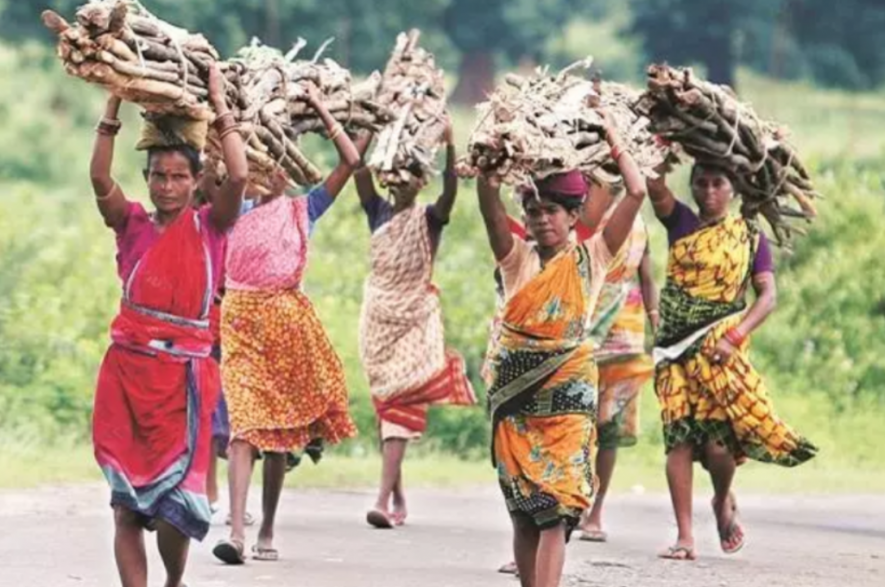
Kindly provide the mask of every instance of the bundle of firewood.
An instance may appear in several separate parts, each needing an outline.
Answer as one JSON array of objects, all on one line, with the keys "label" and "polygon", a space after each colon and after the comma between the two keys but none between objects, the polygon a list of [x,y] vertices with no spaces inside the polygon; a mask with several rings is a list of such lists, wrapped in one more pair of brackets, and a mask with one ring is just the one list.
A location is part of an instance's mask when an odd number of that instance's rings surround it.
[{"label": "bundle of firewood", "polygon": [[[732,172],[736,183],[735,190],[743,197],[742,213],[749,218],[761,213],[770,225],[779,243],[786,246],[795,233],[805,234],[800,227],[788,223],[787,217],[810,221],[817,213],[812,200],[820,195],[815,190],[808,173],[795,152],[784,140],[784,131],[774,124],[760,119],[749,105],[740,101],[728,87],[710,83],[695,77],[691,69],[672,68],[666,65],[651,65],[648,70],[648,89],[635,106],[635,110],[652,121],[651,129],[667,140],[677,144],[698,162],[719,166]],[[791,199],[798,203],[798,208],[789,205]]]},{"label": "bundle of firewood", "polygon": [[665,160],[667,151],[647,129],[648,122],[630,109],[638,94],[621,85],[589,80],[572,72],[589,68],[591,61],[587,58],[551,76],[542,68],[529,78],[511,74],[486,102],[479,105],[479,120],[470,138],[467,154],[459,160],[458,171],[461,176],[497,176],[504,184],[519,185],[557,173],[578,169],[594,181],[609,185],[620,183],[621,178],[604,135],[603,118],[596,108],[601,105],[610,112],[626,148],[646,175],[654,177],[656,167]]},{"label": "bundle of firewood", "polygon": [[378,102],[391,109],[396,117],[393,123],[385,127],[378,136],[375,148],[368,162],[381,184],[386,187],[408,183],[416,171],[425,177],[435,172],[435,156],[447,124],[446,113],[446,96],[444,74],[442,70],[436,67],[434,56],[418,46],[420,31],[414,29],[408,33],[401,33],[383,74],[378,98]]},{"label": "bundle of firewood", "polygon": [[92,0],[76,11],[77,24],[72,25],[52,10],[43,11],[43,23],[59,36],[58,53],[69,74],[103,86],[122,99],[137,103],[148,111],[206,120],[213,117],[207,103],[207,74],[210,64],[218,59],[218,54],[202,35],[195,35],[155,18],[137,4],[120,0],[115,3]]},{"label": "bundle of firewood", "polygon": [[[92,0],[77,10],[77,23],[72,26],[56,13],[48,10],[43,13],[43,23],[59,35],[58,54],[70,74],[101,86],[123,99],[137,104],[149,112],[210,121],[215,117],[207,101],[208,69],[217,61],[226,79],[226,98],[247,143],[251,191],[263,195],[270,189],[272,173],[280,166],[294,182],[303,185],[318,182],[321,172],[298,148],[299,136],[311,132],[326,132],[322,120],[306,100],[305,84],[315,84],[324,104],[348,132],[363,128],[377,132],[393,119],[393,114],[376,100],[381,77],[376,73],[360,84],[353,83],[349,72],[330,59],[320,59],[323,48],[310,60],[297,60],[298,54],[305,44],[302,40],[287,54],[254,42],[230,62],[218,62],[218,54],[204,38],[164,22],[149,13],[135,0],[100,1]],[[207,161],[218,178],[225,177],[220,142],[216,133],[210,130],[207,146]]]},{"label": "bundle of firewood", "polygon": [[[241,51],[238,57],[222,65],[226,77],[228,102],[247,142],[247,155],[250,165],[251,189],[258,193],[266,193],[273,170],[281,166],[293,182],[302,185],[316,183],[321,177],[320,171],[301,151],[298,146],[301,135],[311,132],[326,132],[318,113],[306,102],[305,84],[316,85],[326,109],[350,132],[363,128],[376,131],[392,120],[393,115],[376,100],[380,78],[377,72],[360,84],[352,83],[351,74],[331,59],[321,59],[322,47],[310,61],[296,59],[306,43],[300,41],[287,55],[254,41],[251,46]],[[212,164],[219,165],[221,160],[220,144],[215,133],[211,131],[207,153]]]}]

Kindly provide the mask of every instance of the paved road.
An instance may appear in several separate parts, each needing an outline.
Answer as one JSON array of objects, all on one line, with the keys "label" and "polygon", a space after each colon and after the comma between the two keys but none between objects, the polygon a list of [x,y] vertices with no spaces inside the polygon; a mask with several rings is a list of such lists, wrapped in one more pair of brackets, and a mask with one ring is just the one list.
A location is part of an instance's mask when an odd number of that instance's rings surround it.
[{"label": "paved road", "polygon": [[[570,587],[641,587],[672,586],[701,587],[785,586],[794,587],[885,587],[885,496],[795,497],[741,496],[741,506],[750,542],[741,554],[726,558],[716,549],[715,532],[708,502],[699,499],[695,507],[700,559],[692,564],[656,560],[654,554],[673,534],[666,495],[623,495],[612,498],[609,517],[610,543],[603,545],[574,542],[569,547],[566,584]],[[223,526],[215,526],[206,541],[193,547],[187,578],[190,587],[274,586],[325,587],[517,587],[516,580],[493,572],[509,555],[509,525],[496,491],[485,488],[476,491],[424,490],[412,492],[410,525],[394,531],[375,531],[364,525],[362,516],[371,499],[370,491],[287,491],[283,498],[278,541],[282,559],[276,563],[251,562],[241,567],[223,567],[210,556],[211,545],[226,532]],[[111,549],[111,518],[104,487],[95,485],[0,493],[0,587],[105,587],[117,584]],[[162,586],[162,571],[155,553],[151,553],[151,586]]]}]

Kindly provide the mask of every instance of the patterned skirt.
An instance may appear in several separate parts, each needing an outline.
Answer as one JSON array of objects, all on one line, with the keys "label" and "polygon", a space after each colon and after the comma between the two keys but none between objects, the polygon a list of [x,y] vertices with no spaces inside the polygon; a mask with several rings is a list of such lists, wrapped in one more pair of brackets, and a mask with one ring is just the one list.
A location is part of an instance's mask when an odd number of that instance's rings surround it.
[{"label": "patterned skirt", "polygon": [[223,302],[222,325],[222,380],[229,416],[232,440],[244,440],[262,452],[290,452],[302,450],[311,440],[320,439],[332,444],[356,435],[357,430],[348,413],[348,397],[342,365],[307,297],[296,290],[277,292],[252,292],[229,290]]},{"label": "patterned skirt", "polygon": [[636,355],[619,360],[612,360],[598,365],[599,373],[598,447],[604,449],[634,446],[637,442],[639,419],[639,394],[645,382],[649,380],[653,373],[652,360],[646,355]]},{"label": "patterned skirt", "polygon": [[576,526],[583,511],[590,506],[594,490],[593,462],[591,452],[595,439],[592,415],[570,414],[554,416],[537,416],[515,415],[506,416],[496,423],[494,434],[494,454],[500,486],[503,492],[508,510],[511,514],[529,517],[537,527],[543,529],[555,527],[564,522],[569,531]]},{"label": "patterned skirt", "polygon": [[739,461],[748,458],[790,467],[803,463],[816,455],[817,448],[796,432],[777,416],[765,385],[758,373],[749,361],[747,341],[725,365],[712,364],[706,355],[728,329],[734,326],[741,318],[735,317],[721,322],[676,361],[665,361],[658,365],[655,376],[655,388],[662,412],[665,445],[667,452],[679,444],[690,444],[694,447],[696,460],[703,460],[703,447],[709,442],[716,442],[729,448]]}]

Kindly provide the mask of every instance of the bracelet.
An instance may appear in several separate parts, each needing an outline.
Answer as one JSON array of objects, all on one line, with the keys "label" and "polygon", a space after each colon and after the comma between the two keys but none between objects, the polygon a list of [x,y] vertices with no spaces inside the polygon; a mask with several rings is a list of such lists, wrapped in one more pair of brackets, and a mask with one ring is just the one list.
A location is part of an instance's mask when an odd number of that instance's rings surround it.
[{"label": "bracelet", "polygon": [[119,120],[113,120],[102,118],[95,128],[96,132],[103,135],[112,137],[118,134],[122,124]]},{"label": "bracelet", "polygon": [[331,132],[329,133],[328,138],[331,141],[335,141],[338,136],[344,131],[342,125],[336,123]]},{"label": "bracelet", "polygon": [[102,117],[99,123],[109,126],[114,127],[119,129],[122,125],[122,122],[118,119],[114,118]]},{"label": "bracelet", "polygon": [[225,133],[229,128],[235,127],[239,124],[232,118],[224,118],[222,124],[214,124],[215,131],[221,134]]},{"label": "bracelet", "polygon": [[614,162],[617,163],[620,157],[624,152],[618,143],[611,146],[610,155]]},{"label": "bracelet", "polygon": [[[220,131],[225,129],[221,128],[218,127],[229,126],[236,123],[234,115],[232,111],[228,110],[228,111],[222,114],[217,116],[213,122],[213,126]],[[225,125],[221,124],[224,120],[230,119],[230,122]]]},{"label": "bracelet", "polygon": [[724,337],[727,341],[737,348],[738,347],[742,346],[746,339],[746,337],[740,334],[737,328],[732,328],[725,332]]},{"label": "bracelet", "polygon": [[106,194],[102,196],[96,195],[95,198],[98,201],[105,201],[109,199],[120,190],[118,183],[114,182],[113,188]]},{"label": "bracelet", "polygon": [[647,313],[648,316],[659,316],[659,311],[656,309],[651,309],[653,310],[648,310]]},{"label": "bracelet", "polygon": [[229,135],[240,131],[240,125],[236,123],[231,123],[222,130],[219,134],[219,140],[222,141]]}]

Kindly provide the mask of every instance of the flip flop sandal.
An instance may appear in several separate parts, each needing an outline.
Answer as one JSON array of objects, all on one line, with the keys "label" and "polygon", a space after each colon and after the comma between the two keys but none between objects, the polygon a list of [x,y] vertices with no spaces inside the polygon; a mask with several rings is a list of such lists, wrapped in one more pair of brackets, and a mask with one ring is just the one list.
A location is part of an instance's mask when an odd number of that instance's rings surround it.
[{"label": "flip flop sandal", "polygon": [[505,564],[498,569],[498,573],[505,574],[509,574],[519,576],[517,564],[513,561]]},{"label": "flip flop sandal", "polygon": [[676,546],[674,545],[667,548],[665,552],[659,554],[658,557],[663,559],[681,561],[693,561],[697,558],[694,547]]},{"label": "flip flop sandal", "polygon": [[213,549],[213,555],[224,563],[231,565],[241,565],[245,563],[244,550],[244,546],[240,543],[236,541],[223,539],[218,542]]},{"label": "flip flop sandal", "polygon": [[394,527],[390,517],[385,513],[377,509],[373,509],[367,513],[366,520],[368,524],[378,529],[391,529]]},{"label": "flip flop sandal", "polygon": [[583,541],[599,543],[603,543],[607,542],[607,533],[601,530],[584,530],[579,537],[579,541]]},{"label": "flip flop sandal", "polygon": [[[244,526],[249,527],[255,525],[255,520],[253,516],[247,511],[244,516]],[[231,525],[231,517],[228,513],[225,524],[229,526]]]},{"label": "flip flop sandal", "polygon": [[[719,535],[721,551],[726,554],[734,554],[740,551],[745,545],[745,536],[742,525],[737,521],[738,509],[736,499],[733,495],[730,495],[732,516],[730,521],[724,530],[719,527],[717,522],[717,530]],[[726,543],[730,542],[738,533],[741,539],[733,547],[727,547]],[[715,501],[714,503],[714,514],[715,512]]]},{"label": "flip flop sandal", "polygon": [[279,560],[279,554],[277,549],[261,547],[256,544],[252,548],[252,559],[260,561],[273,562]]}]

